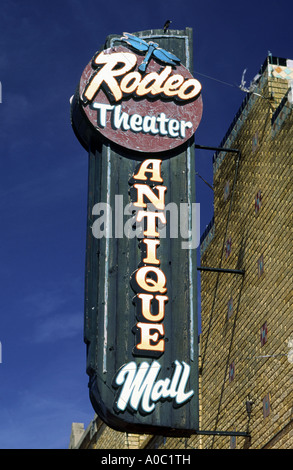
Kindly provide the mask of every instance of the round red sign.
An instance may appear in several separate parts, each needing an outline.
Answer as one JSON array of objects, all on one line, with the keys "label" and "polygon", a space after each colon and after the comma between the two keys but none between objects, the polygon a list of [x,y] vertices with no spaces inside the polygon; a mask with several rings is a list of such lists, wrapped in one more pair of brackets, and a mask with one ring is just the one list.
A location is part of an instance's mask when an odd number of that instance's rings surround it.
[{"label": "round red sign", "polygon": [[[121,46],[105,50],[97,54],[86,67],[82,75],[79,86],[79,101],[89,124],[104,137],[121,146],[135,151],[151,153],[170,150],[184,143],[193,136],[201,120],[202,110],[201,85],[179,61],[176,57],[166,51],[159,49],[157,44],[149,43],[145,55],[137,54],[127,47]],[[165,55],[160,55],[160,51],[164,51]]]}]

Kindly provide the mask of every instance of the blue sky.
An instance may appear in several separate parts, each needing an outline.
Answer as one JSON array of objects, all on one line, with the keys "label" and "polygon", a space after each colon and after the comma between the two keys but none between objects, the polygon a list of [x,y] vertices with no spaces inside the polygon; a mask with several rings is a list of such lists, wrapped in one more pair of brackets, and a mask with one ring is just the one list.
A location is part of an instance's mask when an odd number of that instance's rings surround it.
[{"label": "blue sky", "polygon": [[[196,135],[196,144],[211,146],[219,145],[244,97],[244,93],[238,88],[244,68],[248,84],[258,72],[269,51],[276,56],[292,59],[292,4],[287,0],[248,1],[244,2],[207,0],[198,3],[191,0],[103,2],[95,0],[53,0],[49,2],[10,0],[1,0],[0,53],[0,80],[2,84],[2,101],[0,105],[0,210],[1,223],[0,268],[0,339],[2,346],[2,362],[0,366],[0,449],[68,448],[72,422],[83,422],[88,425],[94,414],[88,397],[87,376],[85,372],[85,348],[83,337],[84,270],[87,190],[87,155],[76,139],[70,125],[69,99],[75,90],[84,67],[110,34],[161,28],[167,18],[171,19],[173,29],[194,28],[194,75],[203,85],[203,117]],[[197,177],[197,200],[201,205],[201,234],[213,215],[212,190]],[[212,152],[198,151],[196,155],[196,168],[200,175],[212,184]]]}]

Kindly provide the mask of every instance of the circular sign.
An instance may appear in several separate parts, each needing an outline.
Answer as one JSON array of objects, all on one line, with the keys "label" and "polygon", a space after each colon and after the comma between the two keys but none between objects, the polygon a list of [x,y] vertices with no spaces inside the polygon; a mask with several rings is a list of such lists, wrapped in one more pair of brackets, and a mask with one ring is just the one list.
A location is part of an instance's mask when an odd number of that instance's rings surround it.
[{"label": "circular sign", "polygon": [[[121,146],[134,151],[151,153],[170,150],[184,143],[193,136],[201,120],[202,110],[201,85],[179,61],[176,57],[164,50],[169,55],[158,61],[154,55],[163,49],[157,49],[158,44],[148,43],[148,49],[145,54],[137,54],[127,47],[121,46],[111,48],[98,53],[86,67],[82,75],[79,85],[79,102],[88,123],[97,132],[107,139]],[[173,58],[177,59],[175,67]]]}]

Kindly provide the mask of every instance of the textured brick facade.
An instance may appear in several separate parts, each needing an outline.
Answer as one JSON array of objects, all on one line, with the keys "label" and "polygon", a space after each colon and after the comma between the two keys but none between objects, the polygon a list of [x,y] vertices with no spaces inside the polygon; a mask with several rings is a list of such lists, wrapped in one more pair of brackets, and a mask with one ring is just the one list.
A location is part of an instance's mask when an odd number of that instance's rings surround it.
[{"label": "textured brick facade", "polygon": [[[292,448],[293,440],[291,428],[293,407],[292,364],[288,360],[288,341],[293,333],[292,298],[292,190],[293,123],[292,106],[288,100],[288,80],[275,77],[275,71],[285,67],[270,63],[264,70],[256,94],[250,97],[230,132],[230,147],[240,151],[238,171],[233,192],[237,154],[216,155],[214,165],[214,236],[202,255],[201,262],[202,266],[212,266],[245,271],[246,275],[202,272],[202,333],[201,337],[202,369],[202,429],[249,431],[251,435],[250,442],[242,437],[203,436],[203,448],[252,447]],[[274,124],[280,113],[287,115],[278,128]],[[251,414],[247,413],[246,406],[251,406]]]},{"label": "textured brick facade", "polygon": [[92,448],[137,448],[194,449],[262,448],[287,449],[293,447],[293,366],[289,359],[289,340],[293,338],[292,294],[292,189],[293,123],[292,102],[289,85],[293,77],[292,62],[270,57],[261,71],[261,76],[254,94],[247,95],[220,147],[236,149],[240,152],[217,152],[214,157],[214,219],[201,242],[201,266],[238,270],[245,273],[201,272],[202,331],[200,342],[201,370],[200,383],[200,430],[236,432],[248,432],[251,437],[223,435],[196,435],[189,438],[165,438],[161,436],[138,436],[115,432],[102,424],[87,445]]}]

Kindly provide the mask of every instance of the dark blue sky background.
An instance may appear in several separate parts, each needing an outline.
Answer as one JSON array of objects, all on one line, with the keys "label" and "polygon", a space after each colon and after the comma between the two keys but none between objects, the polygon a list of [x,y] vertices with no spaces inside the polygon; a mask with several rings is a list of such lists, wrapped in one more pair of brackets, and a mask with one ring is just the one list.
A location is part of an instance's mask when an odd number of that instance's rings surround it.
[{"label": "dark blue sky background", "polygon": [[[88,396],[83,335],[84,271],[87,192],[87,155],[76,139],[70,126],[69,99],[75,90],[84,67],[110,34],[160,28],[169,17],[174,29],[194,28],[194,76],[202,82],[204,110],[203,118],[196,135],[196,144],[212,146],[219,145],[244,97],[244,93],[238,88],[245,67],[248,85],[259,70],[269,51],[276,56],[293,59],[292,42],[292,3],[288,0],[249,1],[244,2],[208,0],[197,2],[192,0],[146,1],[52,0],[48,2],[33,0],[2,0],[0,8],[0,80],[2,84],[2,101],[0,105],[0,204],[1,230],[0,261],[0,339],[2,346],[2,362],[0,366],[0,448],[68,448],[72,421],[88,424],[94,415]],[[197,177],[197,200],[201,205],[201,234],[213,215],[213,201],[211,189]],[[201,176],[212,184],[212,152],[196,151],[196,167]]]}]

